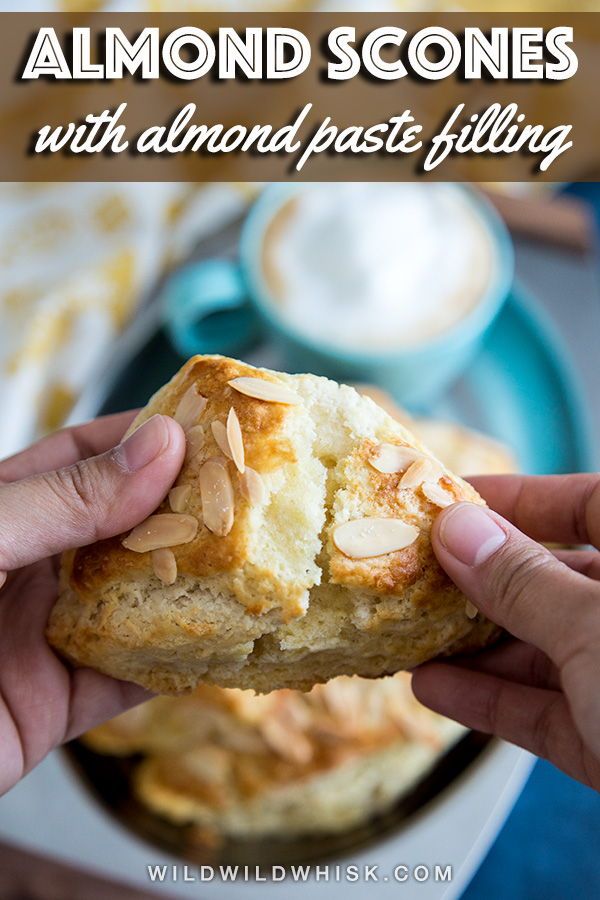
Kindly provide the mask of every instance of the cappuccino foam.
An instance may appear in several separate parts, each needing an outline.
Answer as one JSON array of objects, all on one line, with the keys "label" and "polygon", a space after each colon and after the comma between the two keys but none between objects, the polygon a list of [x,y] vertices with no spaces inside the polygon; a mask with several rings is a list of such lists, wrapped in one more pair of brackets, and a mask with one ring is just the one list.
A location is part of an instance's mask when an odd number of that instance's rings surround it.
[{"label": "cappuccino foam", "polygon": [[472,310],[484,294],[496,262],[494,247],[487,223],[464,191],[452,184],[368,183],[331,183],[305,186],[279,209],[267,229],[263,247],[263,267],[267,284],[282,318],[305,336],[343,348],[366,351],[417,346],[444,333]]}]

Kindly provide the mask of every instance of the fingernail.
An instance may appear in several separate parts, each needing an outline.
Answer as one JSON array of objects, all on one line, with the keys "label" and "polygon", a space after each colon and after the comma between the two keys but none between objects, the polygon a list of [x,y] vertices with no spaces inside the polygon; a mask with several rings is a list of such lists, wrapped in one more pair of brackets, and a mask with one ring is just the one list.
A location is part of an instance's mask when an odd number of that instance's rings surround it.
[{"label": "fingernail", "polygon": [[159,456],[167,446],[169,439],[169,430],[165,418],[160,415],[154,415],[131,434],[117,449],[117,458],[124,468],[131,472],[138,471],[149,464]]},{"label": "fingernail", "polygon": [[439,538],[445,549],[461,562],[472,567],[481,565],[506,542],[508,535],[492,517],[486,509],[470,503],[462,503],[451,507],[440,519]]}]

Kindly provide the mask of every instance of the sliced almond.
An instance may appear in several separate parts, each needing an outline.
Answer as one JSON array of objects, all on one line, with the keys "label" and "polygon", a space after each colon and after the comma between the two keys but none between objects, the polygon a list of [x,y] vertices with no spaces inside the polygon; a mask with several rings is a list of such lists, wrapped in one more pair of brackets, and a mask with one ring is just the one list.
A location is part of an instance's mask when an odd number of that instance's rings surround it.
[{"label": "sliced almond", "polygon": [[413,463],[417,460],[422,457],[421,453],[415,449],[407,446],[400,446],[387,443],[383,443],[378,446],[371,457],[369,461],[372,467],[378,471],[386,474],[403,472]]},{"label": "sliced almond", "polygon": [[175,556],[171,549],[161,548],[152,551],[152,559],[153,571],[157,578],[166,585],[170,585],[174,584],[177,578],[177,564]]},{"label": "sliced almond", "polygon": [[425,482],[435,483],[444,473],[443,467],[433,459],[427,457],[423,457],[410,465],[406,472],[402,477],[399,484],[400,489],[414,488],[418,487]]},{"label": "sliced almond", "polygon": [[195,425],[186,432],[187,445],[186,443],[186,462],[189,463],[197,455],[204,445],[205,441],[205,435],[203,425]]},{"label": "sliced almond", "polygon": [[171,510],[175,513],[181,514],[185,513],[192,491],[192,486],[188,484],[186,485],[180,485],[173,488],[169,491],[168,498]]},{"label": "sliced almond", "polygon": [[299,403],[301,398],[282,384],[277,382],[271,382],[260,378],[250,377],[238,377],[228,382],[229,385],[237,391],[247,396],[257,399],[269,402],[274,402],[294,405]]},{"label": "sliced almond", "polygon": [[478,609],[468,600],[466,600],[465,605],[465,613],[469,619],[475,619],[478,614]]},{"label": "sliced almond", "polygon": [[234,503],[233,490],[230,477],[226,466],[219,460],[211,459],[206,461],[200,470],[199,479],[204,523],[209,530],[218,536],[226,536],[231,530],[234,519]]},{"label": "sliced almond", "polygon": [[454,503],[455,499],[452,493],[448,490],[440,485],[436,482],[424,482],[421,487],[423,493],[426,498],[435,505],[441,508],[444,508]]},{"label": "sliced almond", "polygon": [[291,728],[286,724],[281,722],[275,717],[267,717],[261,725],[260,730],[263,738],[268,747],[281,758],[290,762],[302,765],[309,763],[313,755],[313,748],[309,739],[300,731]]},{"label": "sliced almond", "polygon": [[219,448],[228,459],[233,459],[229,443],[226,426],[221,422],[216,420],[211,423],[211,428],[215,442]]},{"label": "sliced almond", "polygon": [[207,401],[202,395],[199,395],[196,389],[196,385],[191,385],[180,400],[174,415],[175,420],[180,424],[184,431],[188,430],[197,423],[200,416],[206,407]]},{"label": "sliced almond", "polygon": [[419,533],[418,528],[399,519],[371,517],[349,521],[337,527],[332,535],[335,546],[345,555],[354,559],[374,557],[404,549],[414,543]]},{"label": "sliced almond", "polygon": [[244,473],[239,476],[240,487],[240,491],[243,497],[252,505],[257,505],[263,502],[266,492],[264,482],[260,474],[246,465]]},{"label": "sliced almond", "polygon": [[195,517],[188,515],[166,513],[151,516],[133,529],[131,533],[122,541],[122,545],[127,549],[140,553],[188,543],[195,538],[198,528],[198,522]]},{"label": "sliced almond", "polygon": [[241,428],[238,417],[233,407],[231,407],[228,414],[226,430],[227,438],[229,447],[234,464],[240,473],[243,474],[245,469],[245,457],[243,439]]}]

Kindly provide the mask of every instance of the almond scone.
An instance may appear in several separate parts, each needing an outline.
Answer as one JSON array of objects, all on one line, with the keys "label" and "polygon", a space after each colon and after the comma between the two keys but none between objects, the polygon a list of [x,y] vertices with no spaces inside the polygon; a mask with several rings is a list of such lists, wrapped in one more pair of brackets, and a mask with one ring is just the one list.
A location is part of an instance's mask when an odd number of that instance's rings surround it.
[{"label": "almond scone", "polygon": [[176,483],[156,513],[129,533],[64,555],[60,596],[49,621],[48,640],[70,660],[161,693],[188,692],[200,682],[267,692],[280,688],[310,689],[314,684],[346,673],[374,677],[413,667],[440,654],[485,645],[496,633],[493,625],[473,615],[464,598],[438,565],[429,540],[432,522],[443,507],[459,500],[483,502],[471,486],[447,470],[403,425],[354,389],[317,376],[276,373],[219,356],[193,357],[136,418],[132,430],[156,412],[176,417],[188,435],[188,454]]},{"label": "almond scone", "polygon": [[114,756],[134,756],[132,783],[133,793],[146,808],[177,825],[197,825],[218,837],[229,836],[244,839],[266,836],[278,838],[343,831],[389,809],[395,801],[423,777],[443,752],[464,735],[465,729],[419,705],[411,691],[409,674],[403,672],[394,677],[375,680],[341,677],[304,693],[285,690],[264,695],[203,685],[192,694],[177,698],[158,697],[98,727],[83,737],[84,744],[97,752]]}]

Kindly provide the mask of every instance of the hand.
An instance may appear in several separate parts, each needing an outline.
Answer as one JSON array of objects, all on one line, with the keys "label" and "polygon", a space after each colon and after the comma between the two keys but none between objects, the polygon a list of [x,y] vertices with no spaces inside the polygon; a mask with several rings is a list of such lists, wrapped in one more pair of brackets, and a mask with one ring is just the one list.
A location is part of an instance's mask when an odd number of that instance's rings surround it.
[{"label": "hand", "polygon": [[[573,777],[600,791],[600,553],[600,475],[574,475],[546,477],[497,476],[473,479],[473,483],[495,512],[467,503],[456,504],[440,514],[433,528],[433,547],[441,565],[480,611],[506,629],[514,639],[467,659],[429,663],[414,671],[413,690],[423,704],[472,728],[494,734],[546,758]],[[595,546],[595,550],[564,550],[552,552],[535,541]]]},{"label": "hand", "polygon": [[185,436],[175,420],[155,415],[123,443],[117,444],[134,415],[128,412],[54,434],[16,456],[0,463],[0,604],[0,794],[14,784],[56,746],[148,697],[146,693],[134,685],[116,681],[88,669],[73,670],[50,649],[44,634],[48,616],[57,596],[58,553],[127,531],[141,521],[160,504],[178,474],[185,452]]}]

